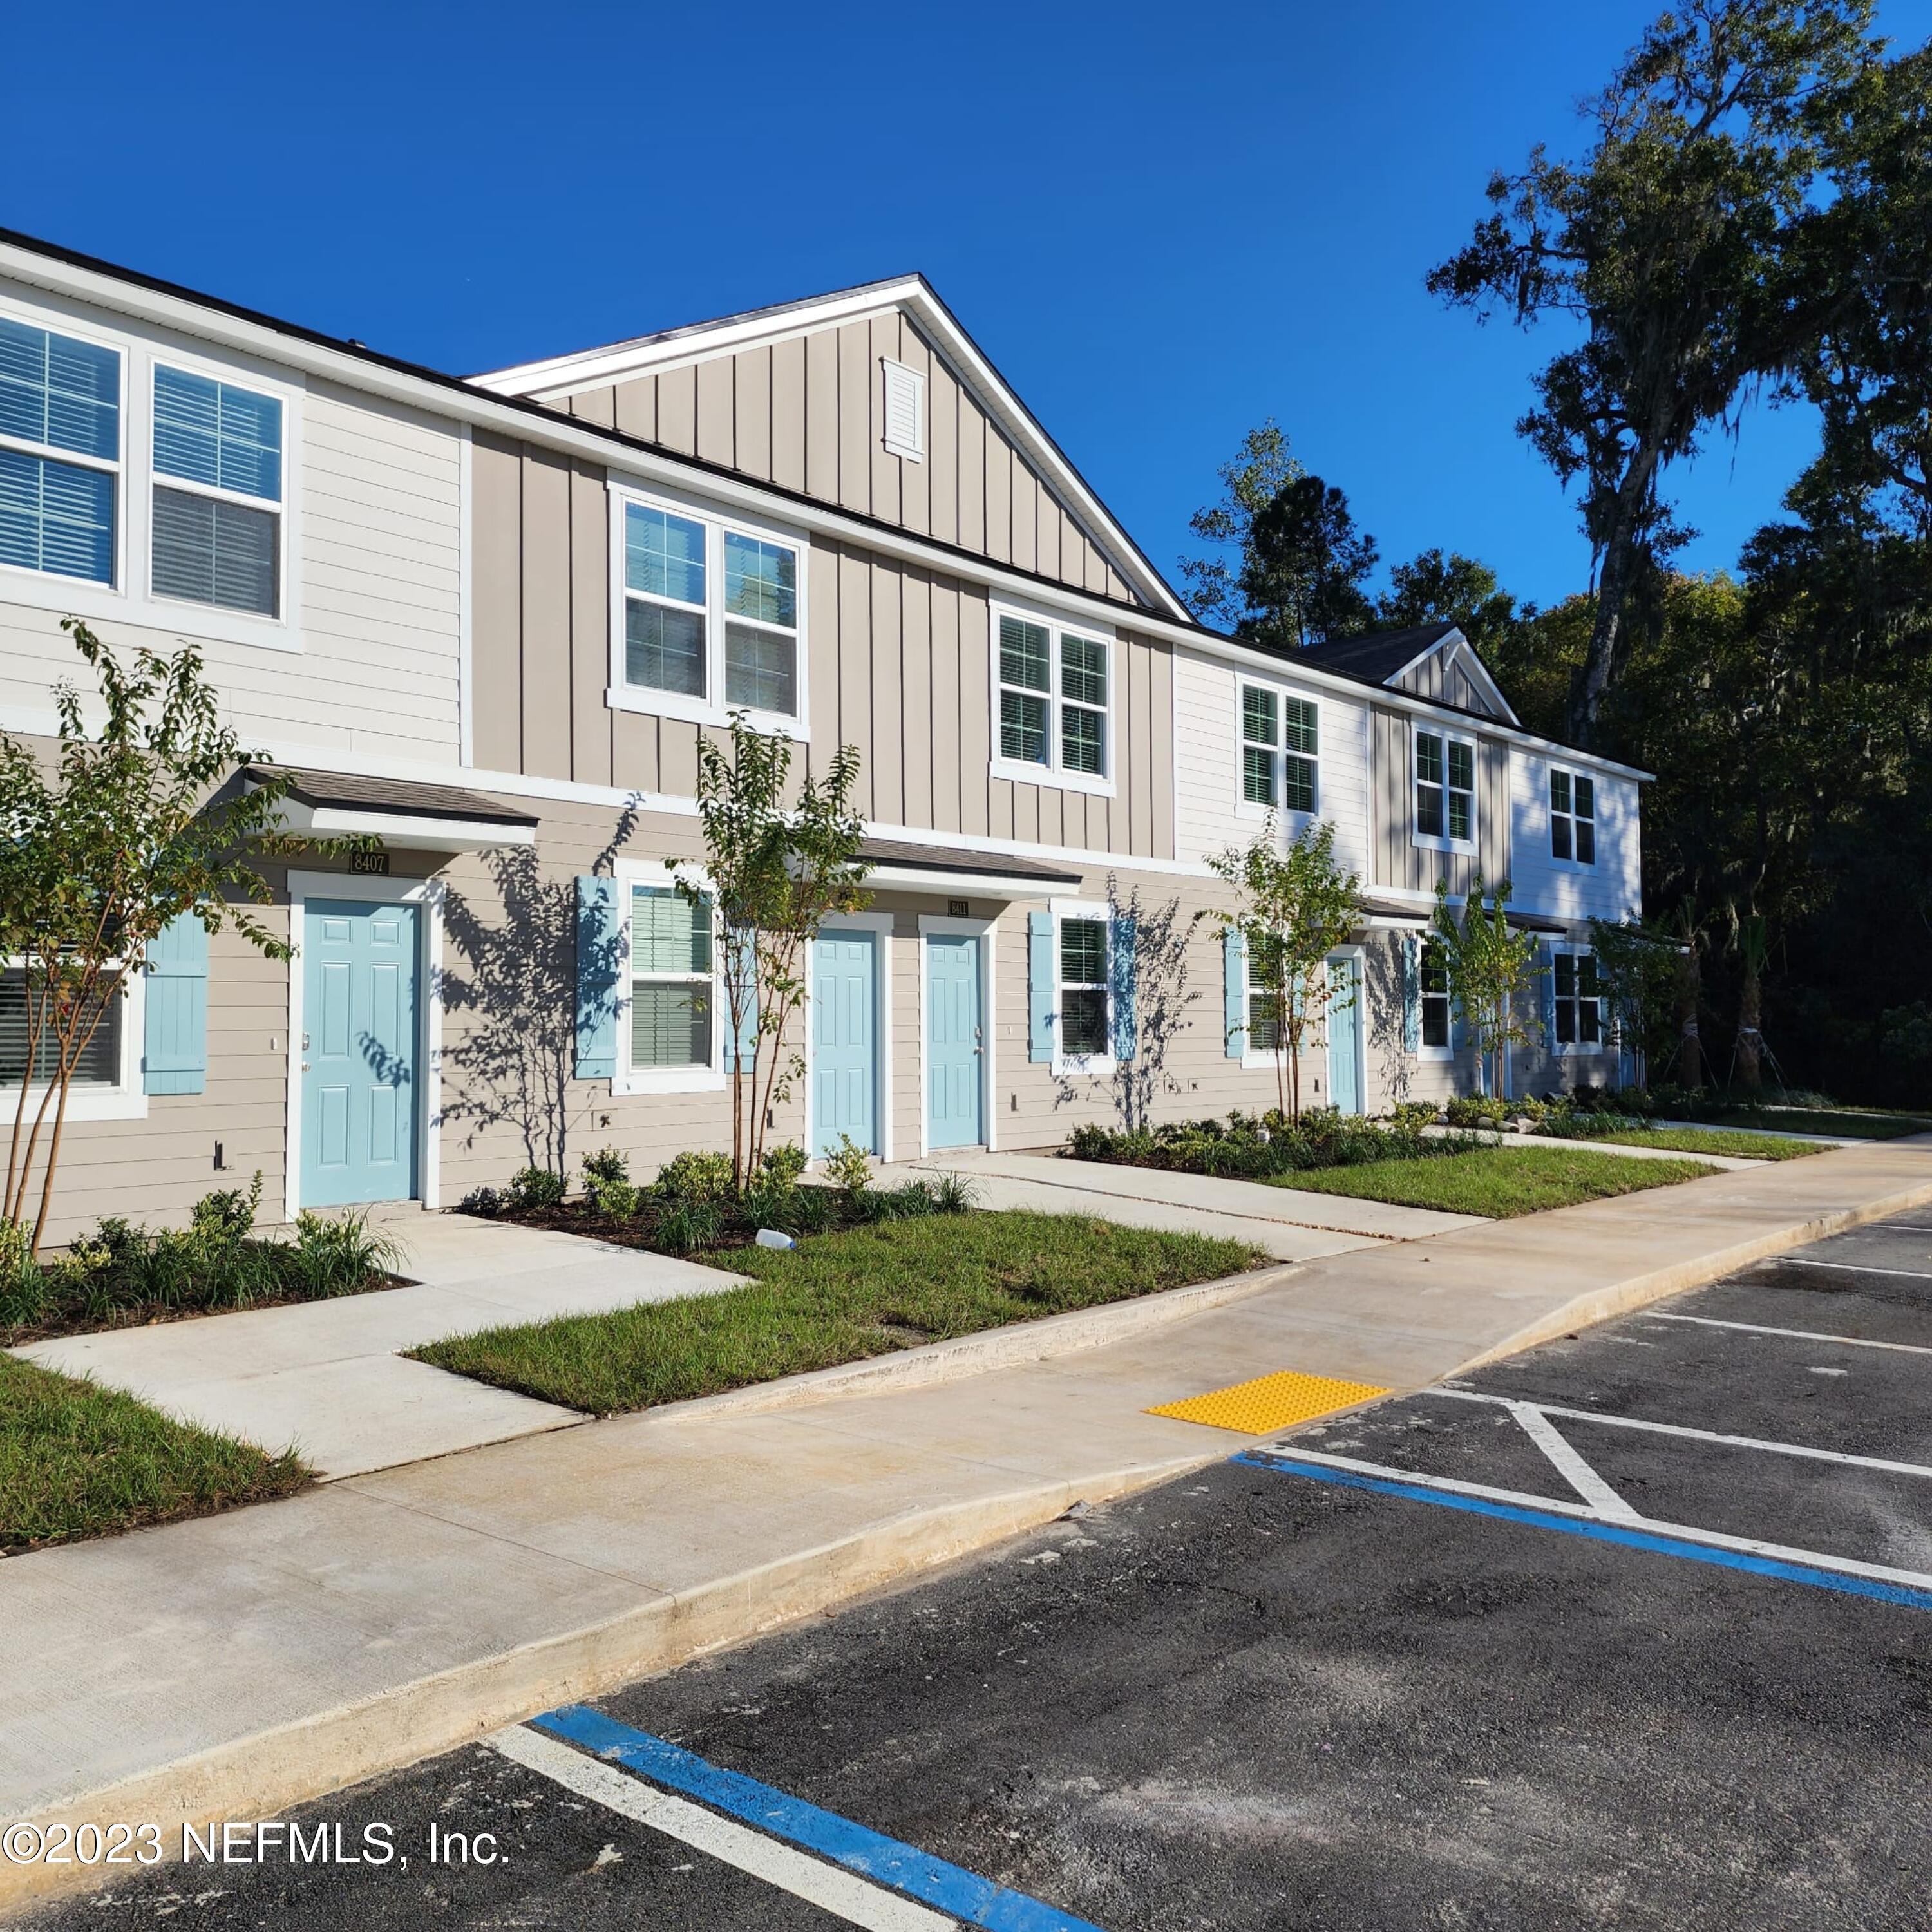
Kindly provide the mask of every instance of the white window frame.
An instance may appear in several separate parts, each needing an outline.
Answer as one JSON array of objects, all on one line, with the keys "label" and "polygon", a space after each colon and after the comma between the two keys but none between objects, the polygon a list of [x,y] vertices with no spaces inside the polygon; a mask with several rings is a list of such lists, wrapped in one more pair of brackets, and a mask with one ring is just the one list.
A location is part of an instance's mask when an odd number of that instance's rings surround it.
[{"label": "white window frame", "polygon": [[[1424,976],[1426,956],[1432,944],[1440,946],[1426,933],[1417,935],[1416,971],[1417,977],[1417,1047],[1414,1056],[1420,1060],[1446,1063],[1453,1061],[1456,1056],[1454,1001],[1453,992],[1448,990],[1445,970],[1445,990],[1442,994],[1430,995],[1425,990]],[[1439,1046],[1426,1042],[1425,1028],[1426,1002],[1431,997],[1444,1000],[1447,1040]]]},{"label": "white window frame", "polygon": [[0,448],[113,477],[114,537],[110,580],[107,584],[18,565],[0,564],[0,586],[52,586],[61,590],[118,597],[124,595],[128,581],[128,457],[130,430],[130,353],[128,344],[56,314],[39,314],[10,304],[0,304],[0,316],[22,326],[67,337],[116,355],[118,366],[118,456],[113,461],[34,442],[0,431]]},{"label": "white window frame", "polygon": [[[1235,812],[1238,817],[1251,820],[1264,820],[1271,808],[1285,824],[1298,828],[1320,817],[1322,802],[1322,706],[1317,699],[1289,686],[1242,672],[1234,680],[1234,728],[1238,749],[1235,779]],[[1271,750],[1271,779],[1275,804],[1272,806],[1248,800],[1246,791],[1246,754],[1254,744],[1246,733],[1246,693],[1250,688],[1271,694],[1276,700],[1276,735]],[[1316,749],[1312,754],[1286,749],[1286,706],[1289,701],[1308,706],[1315,714]],[[1312,766],[1315,797],[1312,806],[1306,811],[1286,805],[1286,760],[1291,755]]]},{"label": "white window frame", "polygon": [[[1545,770],[1544,802],[1551,828],[1550,861],[1555,867],[1588,874],[1597,872],[1600,820],[1596,809],[1599,782],[1597,774],[1552,760]],[[1576,826],[1580,822],[1588,824],[1592,830],[1592,856],[1586,860],[1576,857]],[[1571,807],[1566,813],[1557,811],[1552,796],[1555,778],[1560,775],[1568,781]],[[1576,811],[1576,785],[1580,778],[1592,788],[1592,810],[1586,814]],[[1555,851],[1555,826],[1559,822],[1568,824],[1570,852],[1567,857]]]},{"label": "white window frame", "polygon": [[[990,608],[988,657],[992,776],[1018,782],[1109,797],[1117,795],[1121,652],[1115,634],[1105,626],[1070,621],[1052,610],[1009,602],[994,602]],[[1051,688],[1045,693],[1029,691],[1028,694],[1047,699],[1048,762],[1039,764],[1005,757],[1000,750],[1003,688],[1002,680],[1000,628],[1004,618],[1047,628]],[[1070,770],[1063,764],[1064,640],[1070,638],[1099,645],[1104,650],[1107,668],[1107,700],[1103,715],[1105,736],[1103,772],[1094,775]]]},{"label": "white window frame", "polygon": [[1576,1008],[1577,1039],[1565,1042],[1556,1036],[1561,998],[1556,989],[1556,961],[1566,956],[1576,962],[1577,985],[1580,986],[1581,963],[1586,959],[1594,959],[1594,948],[1581,944],[1552,946],[1550,951],[1552,1037],[1548,1043],[1552,1055],[1564,1058],[1598,1058],[1615,1051],[1609,1038],[1608,1001],[1598,981],[1598,992],[1588,1000],[1597,1007],[1598,1038],[1592,1042],[1581,1040],[1581,1016],[1586,998],[1579,992],[1570,997]]},{"label": "white window frame", "polygon": [[1244,1045],[1241,1063],[1244,1070],[1274,1070],[1283,1064],[1287,1052],[1286,1029],[1282,1031],[1280,1044],[1273,1050],[1257,1048],[1253,1043],[1253,1002],[1258,990],[1265,994],[1265,988],[1257,988],[1253,977],[1255,955],[1252,949],[1244,946],[1243,951],[1243,987],[1241,1011]]},{"label": "white window frame", "polygon": [[[890,358],[880,358],[882,442],[887,452],[909,462],[923,462],[925,454],[926,378],[923,373]],[[892,402],[895,386],[910,392],[914,430],[910,440],[895,436],[892,428]]]},{"label": "white window frame", "polygon": [[[1412,722],[1408,778],[1412,844],[1422,848],[1473,855],[1478,851],[1480,834],[1480,742],[1474,735],[1431,722]],[[1420,806],[1420,740],[1426,736],[1441,741],[1443,748],[1443,832],[1440,835],[1426,833],[1421,830]],[[1449,747],[1457,742],[1468,747],[1471,757],[1471,784],[1468,791],[1470,825],[1468,837],[1459,838],[1450,835]]]},{"label": "white window frame", "polygon": [[[66,335],[116,352],[121,358],[121,452],[118,466],[115,572],[112,584],[0,565],[0,589],[9,602],[89,620],[128,622],[210,641],[294,652],[302,651],[302,488],[304,388],[301,378],[269,370],[249,357],[220,358],[128,322],[110,327],[51,298],[43,306],[0,297],[0,314],[26,326]],[[152,586],[152,370],[157,362],[274,398],[282,405],[284,435],[280,614],[273,619],[213,605],[154,596]],[[7,446],[87,466],[106,467],[100,461],[11,440]],[[238,500],[260,508],[258,499]]]},{"label": "white window frame", "polygon": [[[720,727],[728,724],[733,710],[742,710],[752,729],[804,742],[809,740],[808,581],[812,548],[804,532],[730,514],[682,492],[638,488],[613,478],[610,485],[610,655],[605,703],[610,709]],[[627,508],[632,505],[701,524],[705,531],[706,694],[701,698],[630,684],[626,677],[625,544]],[[725,700],[725,626],[728,620],[724,609],[724,541],[727,532],[788,549],[796,556],[796,715],[730,705]],[[675,608],[697,608],[663,599]]]},{"label": "white window frame", "polygon": [[[111,968],[123,982],[121,1035],[116,1078],[112,1083],[98,1086],[76,1084],[70,1088],[66,1114],[68,1122],[146,1118],[148,1112],[144,1076],[146,974],[137,966],[130,970],[125,961],[116,960]],[[50,1082],[38,1081],[28,1088],[28,1118],[49,1091]],[[0,1085],[0,1104],[10,1122],[19,1100],[19,1089]],[[28,964],[22,956],[0,958],[0,970],[22,970]]]},{"label": "white window frame", "polygon": [[[1052,1067],[1056,1077],[1111,1073],[1116,1064],[1112,1047],[1115,1017],[1112,980],[1113,956],[1112,908],[1107,902],[1076,899],[1054,899],[1048,902],[1053,922],[1054,1057]],[[1106,1051],[1098,1054],[1070,1054],[1064,1049],[1063,992],[1069,983],[1063,979],[1063,928],[1069,920],[1098,921],[1102,929],[1106,958],[1101,986],[1104,997]],[[1093,982],[1070,982],[1085,988]]]},{"label": "white window frame", "polygon": [[634,1066],[632,1061],[632,1022],[633,887],[674,890],[676,875],[669,866],[654,862],[618,860],[613,870],[622,896],[620,919],[622,937],[616,1016],[618,1036],[617,1066],[610,1085],[614,1096],[724,1090],[728,1082],[724,1048],[730,1022],[724,980],[724,935],[710,878],[700,868],[681,868],[686,878],[712,894],[712,1018],[711,1060],[708,1065],[664,1068]]},{"label": "white window frame", "polygon": [[[158,350],[146,358],[143,399],[146,488],[144,494],[147,524],[141,558],[149,598],[158,608],[173,613],[191,612],[214,618],[285,631],[292,595],[290,502],[294,464],[291,439],[296,419],[290,393],[278,384],[194,356]],[[275,402],[280,410],[280,494],[272,500],[159,472],[154,458],[155,399],[159,372],[164,368],[248,392]],[[153,551],[155,491],[163,488],[274,514],[277,521],[276,611],[271,615],[166,595],[153,586]]]}]

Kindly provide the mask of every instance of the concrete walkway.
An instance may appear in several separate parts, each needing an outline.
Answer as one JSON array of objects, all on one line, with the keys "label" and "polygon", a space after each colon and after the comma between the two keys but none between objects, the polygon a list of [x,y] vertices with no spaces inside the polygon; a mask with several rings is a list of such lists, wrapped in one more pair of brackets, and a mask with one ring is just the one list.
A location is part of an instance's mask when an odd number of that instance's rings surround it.
[{"label": "concrete walkway", "polygon": [[[1345,1378],[1403,1391],[1858,1222],[1932,1201],[1932,1138],[1886,1144],[1313,1260],[1258,1292],[1121,1342],[932,1387],[751,1414],[695,1404],[549,1433],[332,1484],[286,1502],[0,1563],[0,1816],[79,1819],[257,1816],[752,1634],[1055,1516],[1078,1498],[1098,1502],[1223,1456],[1246,1438],[1146,1413],[1148,1407],[1281,1369]],[[51,1882],[45,1869],[0,1867],[0,1912],[28,1886]]]},{"label": "concrete walkway", "polygon": [[404,1250],[398,1270],[413,1278],[410,1286],[336,1299],[50,1340],[13,1352],[46,1366],[127,1390],[177,1416],[277,1450],[292,1444],[323,1478],[334,1479],[583,1423],[581,1414],[406,1360],[398,1352],[442,1337],[499,1325],[602,1310],[729,1287],[742,1278],[712,1268],[578,1238],[453,1214],[419,1216],[388,1227]]},{"label": "concrete walkway", "polygon": [[981,1204],[992,1208],[1088,1213],[1124,1223],[1215,1234],[1249,1240],[1280,1259],[1303,1260],[1386,1242],[1421,1239],[1484,1224],[1479,1218],[1244,1180],[1084,1161],[1039,1152],[985,1153],[976,1150],[933,1155],[885,1172],[892,1179],[926,1178],[936,1173],[958,1173],[974,1182]]}]

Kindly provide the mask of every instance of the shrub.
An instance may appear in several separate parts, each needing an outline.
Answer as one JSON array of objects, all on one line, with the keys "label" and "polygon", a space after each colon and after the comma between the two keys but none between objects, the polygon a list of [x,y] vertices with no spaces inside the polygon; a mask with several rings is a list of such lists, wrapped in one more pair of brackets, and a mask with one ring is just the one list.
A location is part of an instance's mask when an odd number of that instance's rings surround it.
[{"label": "shrub", "polygon": [[1392,1109],[1390,1131],[1408,1138],[1419,1138],[1425,1128],[1436,1123],[1441,1115],[1441,1108],[1433,1102],[1414,1101],[1399,1102]]},{"label": "shrub", "polygon": [[676,1154],[662,1167],[653,1185],[656,1193],[666,1201],[698,1205],[716,1203],[728,1199],[734,1192],[731,1158],[724,1153],[687,1150]]},{"label": "shrub", "polygon": [[1276,1112],[1256,1118],[1235,1112],[1223,1120],[1209,1119],[1121,1131],[1090,1126],[1076,1131],[1068,1150],[1077,1157],[1236,1178],[1267,1178],[1306,1170],[1389,1159],[1431,1156],[1463,1150],[1472,1144],[1466,1136],[1424,1136],[1420,1131],[1435,1111],[1418,1102],[1397,1124],[1388,1126],[1330,1110],[1305,1111],[1299,1123],[1289,1123]]},{"label": "shrub", "polygon": [[310,1298],[327,1298],[350,1292],[363,1285],[371,1274],[389,1272],[398,1258],[398,1246],[392,1236],[370,1230],[367,1212],[350,1214],[330,1219],[304,1210],[298,1214],[295,1238],[290,1245],[290,1273],[303,1293]]},{"label": "shrub", "polygon": [[1508,1103],[1500,1099],[1486,1096],[1463,1096],[1450,1099],[1444,1108],[1444,1116],[1449,1126],[1465,1129],[1502,1130],[1508,1117]]},{"label": "shrub", "polygon": [[582,1166],[587,1189],[600,1184],[626,1181],[629,1179],[628,1157],[618,1149],[605,1148],[586,1157]]},{"label": "shrub", "polygon": [[529,1166],[513,1175],[506,1195],[505,1206],[512,1211],[539,1211],[558,1208],[564,1198],[567,1186],[566,1177],[544,1168]]},{"label": "shrub", "polygon": [[601,1181],[587,1192],[588,1205],[595,1211],[616,1220],[627,1220],[635,1214],[646,1190],[628,1180],[619,1179]]},{"label": "shrub", "polygon": [[239,1244],[254,1229],[262,1188],[262,1173],[256,1169],[249,1189],[216,1191],[202,1196],[191,1210],[191,1233],[209,1247],[223,1247]]},{"label": "shrub", "polygon": [[687,1254],[718,1243],[723,1232],[723,1216],[716,1203],[675,1198],[659,1210],[656,1230],[660,1244],[673,1253]]},{"label": "shrub", "polygon": [[505,1197],[497,1189],[485,1185],[472,1190],[462,1198],[458,1204],[458,1212],[493,1218],[500,1214],[507,1204]]},{"label": "shrub", "polygon": [[766,1150],[760,1158],[756,1183],[763,1190],[781,1193],[796,1189],[808,1162],[806,1148],[795,1143],[787,1143]]},{"label": "shrub", "polygon": [[871,1179],[870,1157],[867,1151],[857,1145],[848,1135],[842,1134],[838,1148],[826,1157],[826,1172],[834,1185],[849,1196],[857,1196],[868,1188]]}]

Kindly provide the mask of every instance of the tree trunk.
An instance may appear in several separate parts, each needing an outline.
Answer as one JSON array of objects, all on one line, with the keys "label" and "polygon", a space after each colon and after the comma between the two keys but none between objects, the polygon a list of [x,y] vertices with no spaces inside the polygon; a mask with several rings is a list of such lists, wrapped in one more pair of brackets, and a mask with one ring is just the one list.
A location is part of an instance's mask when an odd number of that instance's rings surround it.
[{"label": "tree trunk", "polygon": [[1640,512],[1655,473],[1655,460],[1646,446],[1639,446],[1614,500],[1610,523],[1604,536],[1594,622],[1586,661],[1572,695],[1569,724],[1571,734],[1582,748],[1600,750],[1605,714],[1621,670],[1624,650],[1624,609],[1640,548]]},{"label": "tree trunk", "polygon": [[1761,982],[1756,962],[1748,957],[1744,962],[1736,1055],[1737,1083],[1748,1092],[1756,1093],[1761,1089],[1762,1080],[1760,1048]]}]

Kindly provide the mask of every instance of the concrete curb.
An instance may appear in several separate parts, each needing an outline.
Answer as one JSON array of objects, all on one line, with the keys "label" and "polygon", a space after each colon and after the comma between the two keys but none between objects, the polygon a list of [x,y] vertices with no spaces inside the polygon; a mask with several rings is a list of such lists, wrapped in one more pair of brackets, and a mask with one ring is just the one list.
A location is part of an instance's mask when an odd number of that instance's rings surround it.
[{"label": "concrete curb", "polygon": [[[1058,1481],[906,1516],[680,1596],[656,1598],[611,1618],[198,1754],[71,1798],[23,1820],[42,1829],[119,1819],[159,1822],[166,1864],[175,1862],[184,1824],[276,1817],[292,1807],[455,1748],[562,1702],[590,1698],[852,1599],[1054,1520],[1076,1502],[1107,1502],[1223,1459],[1226,1446],[1216,1441],[1204,1453],[1124,1468],[1078,1486]],[[115,1874],[100,1868],[0,1864],[0,1915],[98,1886]]]},{"label": "concrete curb", "polygon": [[1581,1296],[1514,1333],[1492,1348],[1460,1364],[1454,1373],[1464,1373],[1584,1328],[1636,1310],[1663,1298],[1720,1280],[1732,1272],[1817,1240],[1932,1202],[1932,1178],[1880,1200],[1814,1217],[1802,1224],[1700,1256],[1696,1259],[1632,1278]]},{"label": "concrete curb", "polygon": [[652,1413],[669,1420],[692,1420],[774,1410],[840,1398],[937,1385],[997,1368],[1018,1366],[1106,1346],[1280,1285],[1305,1270],[1306,1263],[1292,1262],[1260,1266],[1243,1273],[1093,1308],[1012,1324],[854,1363],[783,1377],[775,1381],[658,1408]]}]

